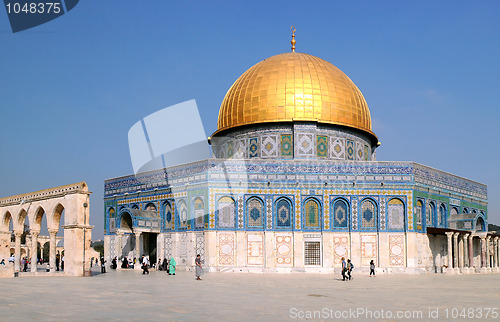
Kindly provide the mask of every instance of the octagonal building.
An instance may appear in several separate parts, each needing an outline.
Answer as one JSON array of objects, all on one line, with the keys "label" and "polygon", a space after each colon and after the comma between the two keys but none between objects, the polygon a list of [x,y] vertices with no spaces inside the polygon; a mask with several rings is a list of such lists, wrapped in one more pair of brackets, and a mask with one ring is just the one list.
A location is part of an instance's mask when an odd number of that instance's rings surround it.
[{"label": "octagonal building", "polygon": [[380,144],[372,129],[370,111],[361,91],[341,70],[323,59],[293,50],[261,61],[242,74],[229,89],[221,104],[216,131],[209,139],[213,154],[212,158],[140,174],[105,180],[105,254],[108,264],[112,258],[149,256],[151,261],[174,257],[180,269],[193,270],[195,254],[200,254],[205,269],[211,271],[262,272],[340,272],[341,257],[350,258],[357,270],[368,270],[370,260],[374,261],[379,272],[436,273],[487,271],[498,264],[498,236],[487,234],[487,189],[486,185],[417,163],[376,161],[376,149]]}]

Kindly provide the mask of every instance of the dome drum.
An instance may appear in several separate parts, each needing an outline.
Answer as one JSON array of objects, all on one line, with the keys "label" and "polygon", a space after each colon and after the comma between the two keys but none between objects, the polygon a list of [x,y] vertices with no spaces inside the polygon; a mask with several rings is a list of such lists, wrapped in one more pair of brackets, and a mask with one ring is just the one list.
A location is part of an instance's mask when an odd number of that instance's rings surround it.
[{"label": "dome drum", "polygon": [[270,123],[245,126],[227,130],[220,134],[211,138],[212,148],[216,158],[229,159],[304,159],[362,161],[375,161],[375,146],[371,145],[370,137],[361,131],[343,127],[312,122],[289,122],[285,123]]}]

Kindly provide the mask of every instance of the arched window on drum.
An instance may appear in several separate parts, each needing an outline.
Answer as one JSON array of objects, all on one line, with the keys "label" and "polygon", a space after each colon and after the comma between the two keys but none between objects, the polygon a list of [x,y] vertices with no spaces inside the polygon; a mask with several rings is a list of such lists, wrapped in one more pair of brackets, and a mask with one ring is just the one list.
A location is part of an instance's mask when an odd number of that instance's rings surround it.
[{"label": "arched window on drum", "polygon": [[195,227],[198,228],[204,228],[204,221],[205,217],[204,204],[203,200],[199,197],[197,197],[194,202],[194,207]]},{"label": "arched window on drum", "polygon": [[292,212],[291,202],[286,198],[280,198],[276,203],[275,210],[276,208],[276,226],[279,228],[290,228],[292,222],[291,218]]},{"label": "arched window on drum", "polygon": [[417,200],[415,211],[416,221],[417,229],[422,229],[422,219],[423,203],[421,200]]},{"label": "arched window on drum", "polygon": [[394,230],[401,230],[404,228],[405,216],[405,207],[402,201],[398,198],[394,198],[389,201],[388,206],[388,228]]},{"label": "arched window on drum", "polygon": [[435,216],[436,210],[435,206],[433,202],[430,202],[427,207],[426,212],[426,226],[429,227],[434,226],[433,223],[433,219]]},{"label": "arched window on drum", "polygon": [[179,220],[179,227],[182,228],[187,228],[188,226],[188,209],[185,201],[183,200],[181,201],[180,201],[178,210]]},{"label": "arched window on drum", "polygon": [[438,227],[446,227],[446,208],[444,204],[441,204],[439,208],[439,214],[437,218],[438,219],[437,224]]},{"label": "arched window on drum", "polygon": [[115,226],[116,214],[115,210],[112,206],[108,211],[109,225],[109,229],[110,231],[115,229]]},{"label": "arched window on drum", "polygon": [[262,228],[263,226],[263,203],[259,198],[253,197],[254,198],[250,198],[247,202],[247,225],[248,227],[257,228]]},{"label": "arched window on drum", "polygon": [[315,199],[309,198],[304,204],[304,227],[307,228],[320,228],[320,208],[318,203]]},{"label": "arched window on drum", "polygon": [[235,202],[232,198],[228,196],[224,196],[218,200],[217,213],[217,224],[219,228],[235,228]]},{"label": "arched window on drum", "polygon": [[363,228],[375,228],[376,226],[376,208],[375,203],[371,200],[367,199],[362,202],[361,209],[361,213],[362,221],[361,219],[362,227]]},{"label": "arched window on drum", "polygon": [[165,202],[163,206],[163,210],[165,222],[165,229],[173,229],[174,227],[174,220],[173,211],[170,203],[168,201],[166,202]]},{"label": "arched window on drum", "polygon": [[346,228],[348,227],[349,217],[349,207],[347,202],[343,199],[336,199],[333,203],[333,223],[334,228]]}]

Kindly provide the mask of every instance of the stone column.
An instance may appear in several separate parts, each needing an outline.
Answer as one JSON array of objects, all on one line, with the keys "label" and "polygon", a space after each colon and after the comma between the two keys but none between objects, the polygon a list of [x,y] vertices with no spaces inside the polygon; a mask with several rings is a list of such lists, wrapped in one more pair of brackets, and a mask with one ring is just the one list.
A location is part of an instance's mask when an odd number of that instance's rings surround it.
[{"label": "stone column", "polygon": [[38,239],[39,231],[32,231],[30,232],[31,236],[32,245],[31,256],[31,272],[36,273],[37,271],[37,264],[38,258],[37,254],[38,244]]},{"label": "stone column", "polygon": [[473,239],[474,237],[471,233],[468,238],[468,252],[469,268],[472,269],[473,269],[474,266],[473,263],[474,254],[473,249]]},{"label": "stone column", "polygon": [[[457,250],[458,258],[458,266],[461,272],[462,270],[463,272],[464,264],[464,235],[458,237],[460,237],[460,238],[458,242],[458,252]],[[459,235],[461,235],[460,232]]]},{"label": "stone column", "polygon": [[21,246],[21,239],[22,233],[20,232],[15,232],[15,260],[14,262],[15,272],[19,272],[20,270],[20,266]]},{"label": "stone column", "polygon": [[468,243],[468,238],[470,234],[465,234],[463,235],[462,236],[462,250],[463,254],[462,263],[462,267],[463,267],[465,272],[469,273],[469,268]]},{"label": "stone column", "polygon": [[490,245],[491,236],[488,236],[487,234],[486,239],[486,243],[485,241],[486,246],[485,255],[486,259],[485,264],[486,262],[486,267],[489,271],[491,269],[490,264],[490,248],[489,243]]},{"label": "stone column", "polygon": [[498,259],[498,250],[497,252],[499,245],[499,237],[495,237],[493,241],[493,266],[495,271],[497,271],[499,270]]},{"label": "stone column", "polygon": [[134,265],[134,269],[141,270],[141,266],[139,263],[140,255],[141,257],[140,250],[140,239],[142,232],[140,231],[134,231],[135,239],[135,246],[134,257],[136,258],[136,262]]},{"label": "stone column", "polygon": [[56,270],[56,248],[57,244],[56,237],[58,230],[54,229],[50,229],[48,230],[49,234],[49,262],[50,272],[55,272]]},{"label": "stone column", "polygon": [[454,233],[453,236],[453,246],[454,250],[453,255],[453,266],[454,270],[457,270],[459,265],[458,260],[459,256],[458,247],[458,239],[459,233]]},{"label": "stone column", "polygon": [[452,236],[455,234],[452,232],[446,232],[447,238],[447,250],[448,262],[448,266],[446,272],[449,274],[453,272],[452,266],[453,268],[453,264],[452,257],[453,259],[452,252]]},{"label": "stone column", "polygon": [[487,249],[486,242],[486,235],[482,235],[484,236],[479,236],[481,241],[481,262],[480,266],[481,268],[481,272],[485,272],[487,271],[486,264],[486,253]]},{"label": "stone column", "polygon": [[500,239],[497,238],[497,260],[499,269],[500,271]]}]

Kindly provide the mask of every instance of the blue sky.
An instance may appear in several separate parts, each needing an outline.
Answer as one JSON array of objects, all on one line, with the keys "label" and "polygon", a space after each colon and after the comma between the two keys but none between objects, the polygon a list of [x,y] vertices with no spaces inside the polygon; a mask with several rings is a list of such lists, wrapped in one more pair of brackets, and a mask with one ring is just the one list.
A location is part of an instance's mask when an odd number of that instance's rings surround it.
[{"label": "blue sky", "polygon": [[159,109],[191,99],[196,99],[207,134],[215,131],[220,103],[231,84],[248,68],[267,57],[290,50],[290,25],[296,25],[297,51],[312,54],[331,62],[345,72],[363,92],[372,114],[373,128],[383,145],[377,150],[377,160],[414,161],[487,184],[489,192],[489,222],[500,224],[500,178],[498,168],[500,153],[496,146],[500,132],[498,124],[500,117],[497,99],[500,88],[500,26],[498,1],[356,1],[300,1],[272,2],[208,1],[172,2],[151,0],[98,1],[84,0],[64,16],[33,29],[12,34],[5,11],[0,10],[0,98],[1,120],[0,197],[86,180],[93,192],[91,199],[91,224],[95,226],[93,237],[98,239],[103,237],[103,179],[132,173],[126,133],[134,123]]}]

